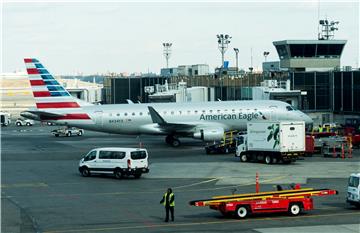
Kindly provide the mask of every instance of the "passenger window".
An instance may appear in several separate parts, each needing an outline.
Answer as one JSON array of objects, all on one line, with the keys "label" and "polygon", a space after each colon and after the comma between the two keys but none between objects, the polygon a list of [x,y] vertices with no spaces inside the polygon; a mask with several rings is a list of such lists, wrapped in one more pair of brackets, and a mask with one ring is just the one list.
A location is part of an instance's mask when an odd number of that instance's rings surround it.
[{"label": "passenger window", "polygon": [[84,161],[90,161],[95,159],[96,157],[96,151],[92,151],[90,152],[84,157]]},{"label": "passenger window", "polygon": [[202,113],[206,113],[206,111],[204,110],[202,110]]},{"label": "passenger window", "polygon": [[193,112],[196,114],[199,112],[196,110]]},{"label": "passenger window", "polygon": [[171,115],[174,115],[174,111],[171,111]]},{"label": "passenger window", "polygon": [[118,114],[117,112],[117,116],[120,116],[119,112]]},{"label": "passenger window", "polygon": [[135,113],[133,111],[132,115],[135,116]]},{"label": "passenger window", "polygon": [[191,114],[191,111],[189,110],[186,112],[189,114]]},{"label": "passenger window", "polygon": [[131,152],[131,159],[135,160],[144,159],[146,158],[146,152],[144,151],[135,151]]},{"label": "passenger window", "polygon": [[144,114],[141,112],[138,114],[141,116]]},{"label": "passenger window", "polygon": [[211,113],[214,111],[212,110],[208,111]]},{"label": "passenger window", "polygon": [[179,111],[180,116],[182,113],[182,111]]},{"label": "passenger window", "polygon": [[123,115],[127,116],[129,114],[126,113]]},{"label": "passenger window", "polygon": [[112,155],[112,151],[100,151],[99,154],[99,159],[111,159]]},{"label": "passenger window", "polygon": [[126,152],[121,152],[115,151],[113,152],[112,153],[112,159],[121,159],[125,158]]},{"label": "passenger window", "polygon": [[222,110],[217,110],[217,113],[220,113],[221,111]]}]

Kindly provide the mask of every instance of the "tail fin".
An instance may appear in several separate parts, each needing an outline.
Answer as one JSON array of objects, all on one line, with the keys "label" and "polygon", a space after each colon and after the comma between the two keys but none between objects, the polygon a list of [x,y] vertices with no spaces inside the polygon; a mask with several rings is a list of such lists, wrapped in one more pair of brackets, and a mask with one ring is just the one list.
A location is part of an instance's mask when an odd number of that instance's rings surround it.
[{"label": "tail fin", "polygon": [[34,98],[35,98],[36,106],[39,109],[65,109],[69,108],[73,109],[80,108],[83,104],[74,97],[61,85],[58,82],[38,60],[33,58],[25,58],[24,61],[26,65],[28,75],[32,89]]}]

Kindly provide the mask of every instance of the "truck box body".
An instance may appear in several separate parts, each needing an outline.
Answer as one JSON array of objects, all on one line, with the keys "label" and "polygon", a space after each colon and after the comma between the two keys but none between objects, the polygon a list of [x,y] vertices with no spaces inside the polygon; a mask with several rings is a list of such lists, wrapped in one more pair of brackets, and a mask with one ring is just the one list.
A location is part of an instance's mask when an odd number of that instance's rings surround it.
[{"label": "truck box body", "polygon": [[249,151],[258,151],[285,152],[294,152],[305,151],[305,123],[301,121],[294,122],[293,120],[288,122],[264,122],[248,123],[247,128],[247,138],[248,136],[247,145]]}]

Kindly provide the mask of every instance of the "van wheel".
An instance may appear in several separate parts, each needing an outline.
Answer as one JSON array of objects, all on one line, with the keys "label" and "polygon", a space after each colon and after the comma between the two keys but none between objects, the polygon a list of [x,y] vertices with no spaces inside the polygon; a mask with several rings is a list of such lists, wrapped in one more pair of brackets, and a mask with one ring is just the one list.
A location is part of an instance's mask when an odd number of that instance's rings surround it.
[{"label": "van wheel", "polygon": [[239,206],[236,211],[236,213],[235,211],[236,217],[241,218],[245,218],[248,214],[248,210],[246,206]]},{"label": "van wheel", "polygon": [[300,214],[301,210],[301,208],[299,204],[297,203],[292,203],[292,205],[291,203],[288,211],[291,215],[296,216]]},{"label": "van wheel", "polygon": [[87,177],[89,177],[91,174],[88,168],[86,167],[82,167],[81,172],[82,176]]},{"label": "van wheel", "polygon": [[273,160],[272,162],[272,157],[270,155],[266,155],[265,158],[265,163],[268,164],[272,164]]},{"label": "van wheel", "polygon": [[244,153],[240,155],[240,161],[243,162],[247,162],[248,160],[248,156]]},{"label": "van wheel", "polygon": [[115,178],[119,179],[123,178],[123,174],[120,169],[115,169],[114,174]]},{"label": "van wheel", "polygon": [[140,173],[136,173],[138,174],[134,174],[134,176],[137,180],[138,179],[140,178],[142,174]]}]

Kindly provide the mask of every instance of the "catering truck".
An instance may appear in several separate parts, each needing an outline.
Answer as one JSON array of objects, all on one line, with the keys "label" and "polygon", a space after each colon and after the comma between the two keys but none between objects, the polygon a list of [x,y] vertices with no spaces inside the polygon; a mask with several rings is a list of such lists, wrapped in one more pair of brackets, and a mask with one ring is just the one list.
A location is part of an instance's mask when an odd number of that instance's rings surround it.
[{"label": "catering truck", "polygon": [[247,133],[238,137],[236,152],[235,156],[239,157],[241,162],[254,161],[262,161],[268,164],[276,163],[281,161],[284,163],[290,163],[295,160],[300,156],[304,155],[305,151],[305,121],[290,121],[272,122],[256,122],[247,124]]}]

